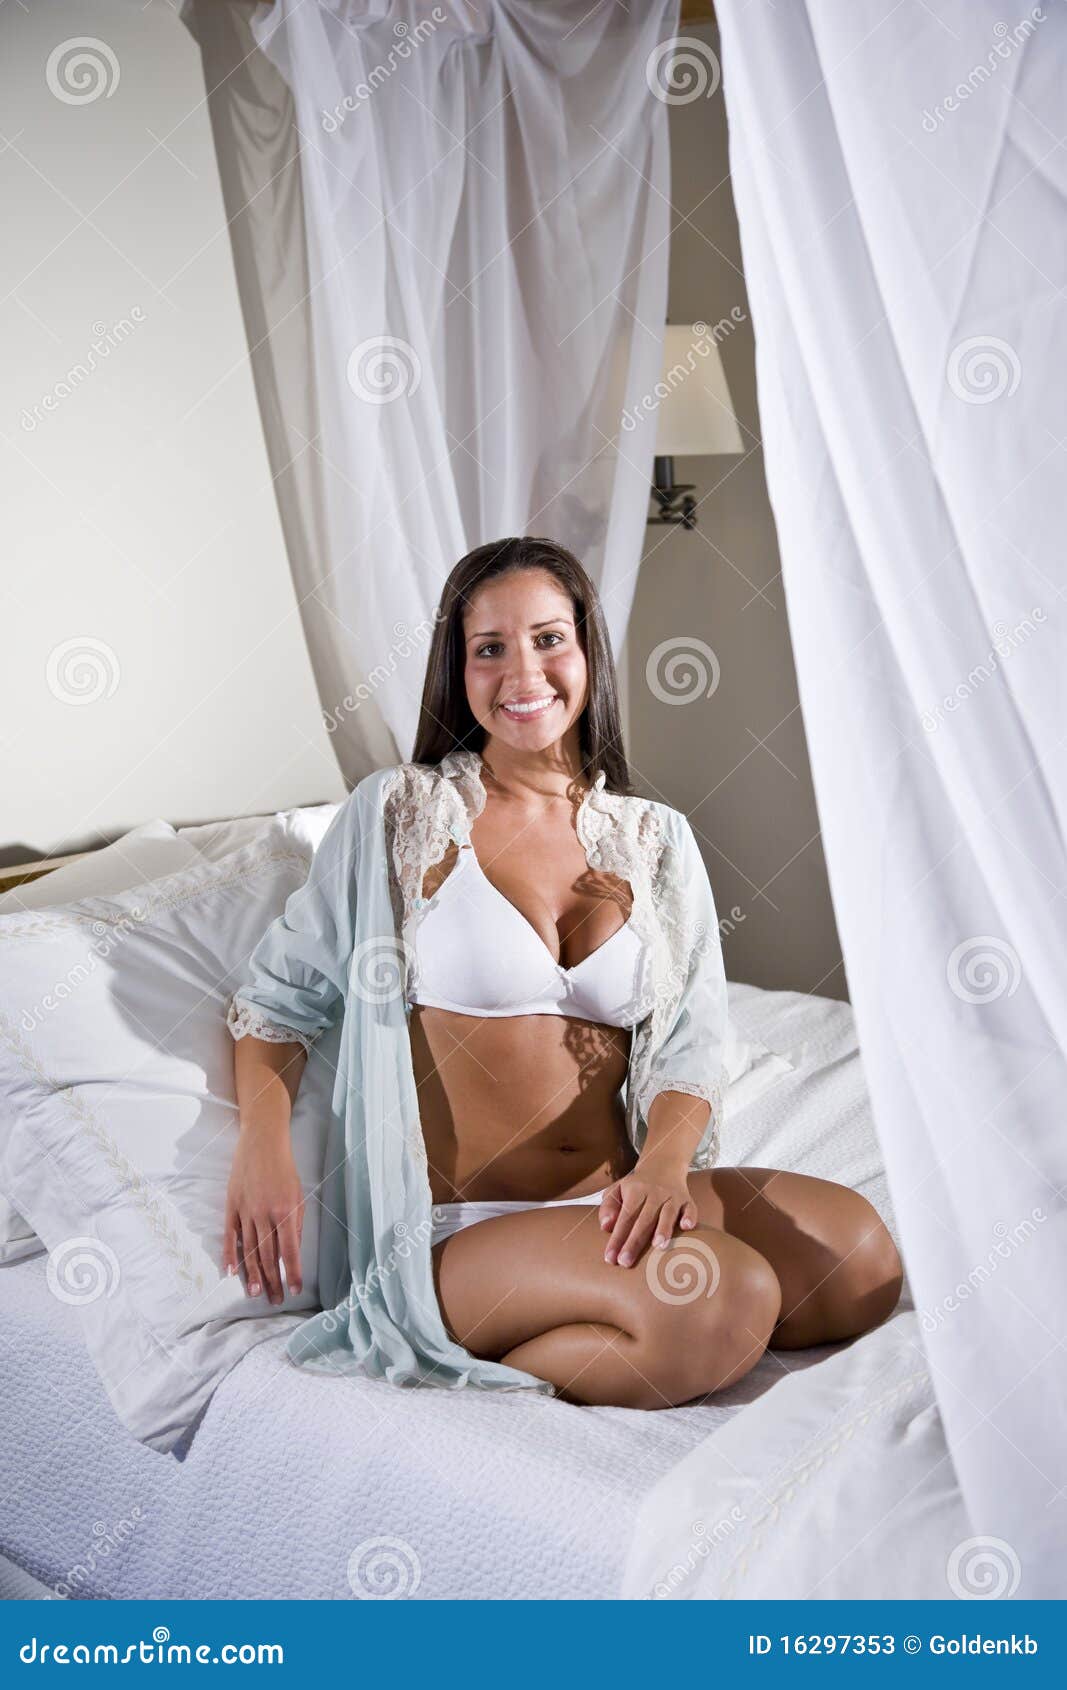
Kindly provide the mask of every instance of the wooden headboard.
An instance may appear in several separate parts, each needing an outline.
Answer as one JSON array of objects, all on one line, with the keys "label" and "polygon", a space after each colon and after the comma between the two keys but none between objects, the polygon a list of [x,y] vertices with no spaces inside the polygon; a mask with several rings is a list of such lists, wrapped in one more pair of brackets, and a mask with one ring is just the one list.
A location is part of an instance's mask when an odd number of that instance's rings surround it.
[{"label": "wooden headboard", "polygon": [[26,884],[64,865],[75,861],[90,853],[73,853],[62,857],[41,859],[31,862],[0,869],[0,894],[9,891],[22,884]]}]

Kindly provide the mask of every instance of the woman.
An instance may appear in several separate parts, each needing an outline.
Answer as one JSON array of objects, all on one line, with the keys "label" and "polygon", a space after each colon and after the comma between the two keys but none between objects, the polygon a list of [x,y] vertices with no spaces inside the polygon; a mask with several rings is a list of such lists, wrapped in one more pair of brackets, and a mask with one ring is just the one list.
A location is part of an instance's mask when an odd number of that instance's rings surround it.
[{"label": "woman", "polygon": [[[633,795],[623,754],[614,671],[597,593],[576,558],[555,542],[522,538],[481,546],[455,566],[444,591],[429,659],[413,762],[361,782],[317,851],[308,882],[261,942],[230,1012],[241,1128],[227,1200],[224,1262],[232,1273],[242,1261],[249,1293],[283,1301],[282,1275],[298,1291],[303,1198],[289,1145],[289,1116],[308,1048],[344,1008],[330,1202],[334,1260],[320,1260],[320,1294],[351,1285],[343,1306],[305,1323],[287,1346],[294,1361],[414,1383],[533,1384],[574,1402],[654,1408],[680,1404],[740,1379],[766,1350],[846,1340],[887,1317],[903,1282],[898,1254],[880,1217],[860,1194],[823,1179],[759,1168],[715,1168],[725,1083],[726,987],[713,898],[691,828],[678,811]],[[364,959],[380,964],[383,934],[358,912],[387,883],[401,1012]],[[420,1290],[418,1261],[383,1245],[420,1215],[421,1198],[434,1206]],[[359,826],[346,811],[358,793],[364,804]]]}]

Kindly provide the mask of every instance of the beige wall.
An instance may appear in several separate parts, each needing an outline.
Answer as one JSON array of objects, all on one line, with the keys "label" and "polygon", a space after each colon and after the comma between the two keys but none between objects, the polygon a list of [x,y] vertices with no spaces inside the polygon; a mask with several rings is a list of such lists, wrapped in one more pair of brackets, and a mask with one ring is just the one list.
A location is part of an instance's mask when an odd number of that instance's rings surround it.
[{"label": "beige wall", "polygon": [[[725,111],[720,92],[671,109],[674,222],[670,278],[669,321],[717,323],[740,305],[745,319],[719,346],[745,445],[745,456],[676,460],[676,478],[696,485],[700,505],[697,531],[650,526],[627,644],[627,694],[631,759],[640,788],[686,810],[701,841],[722,923],[728,977],[766,987],[847,997],[805,744],[773,520],[765,485],[755,388],[754,350],[729,173]],[[717,690],[690,703],[662,702],[648,686],[645,666],[661,642],[694,635],[713,651],[721,669]],[[687,30],[719,50],[714,25]]]},{"label": "beige wall", "polygon": [[[178,823],[339,798],[344,788],[322,723],[280,531],[247,358],[197,49],[170,5],[97,0],[90,19],[79,0],[36,0],[0,9],[0,101],[11,146],[0,152],[4,239],[0,247],[0,328],[4,373],[0,460],[5,538],[2,584],[5,637],[0,682],[0,862],[86,848],[157,815]],[[59,43],[88,33],[108,43],[119,67],[112,94],[79,106],[58,100],[45,82],[48,56]]]}]

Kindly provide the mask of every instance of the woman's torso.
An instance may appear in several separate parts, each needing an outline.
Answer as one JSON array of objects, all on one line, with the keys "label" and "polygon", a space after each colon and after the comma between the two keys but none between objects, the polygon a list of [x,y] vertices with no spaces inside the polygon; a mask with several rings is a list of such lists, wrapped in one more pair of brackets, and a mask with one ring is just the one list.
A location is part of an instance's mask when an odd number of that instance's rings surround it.
[{"label": "woman's torso", "polygon": [[[593,1193],[631,1169],[636,1157],[627,1137],[620,1090],[627,1075],[632,1032],[569,1014],[546,1013],[481,1016],[416,1002],[411,1008],[409,1034],[433,1202],[550,1198]],[[492,899],[499,894],[528,925],[527,946],[543,945],[548,965],[556,958],[566,971],[579,968],[625,925],[632,906],[627,884],[590,868],[575,829],[572,806],[561,802],[536,821],[520,820],[515,810],[492,795],[469,833],[477,864],[460,864],[457,844],[423,878],[423,898],[432,898],[456,870],[481,876],[480,896],[468,943],[485,945],[511,921],[513,941],[523,938],[502,903],[495,913],[501,927],[490,929]]]}]

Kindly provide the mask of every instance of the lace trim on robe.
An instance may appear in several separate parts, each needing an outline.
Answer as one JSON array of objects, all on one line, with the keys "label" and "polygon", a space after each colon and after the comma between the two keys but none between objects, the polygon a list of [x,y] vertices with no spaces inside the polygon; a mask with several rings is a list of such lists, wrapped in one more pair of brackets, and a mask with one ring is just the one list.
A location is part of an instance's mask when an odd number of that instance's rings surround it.
[{"label": "lace trim on robe", "polygon": [[230,1001],[226,1019],[227,1026],[234,1040],[250,1035],[266,1042],[300,1042],[308,1052],[319,1035],[306,1033],[271,1020],[255,1007],[246,1005],[235,995]]}]

